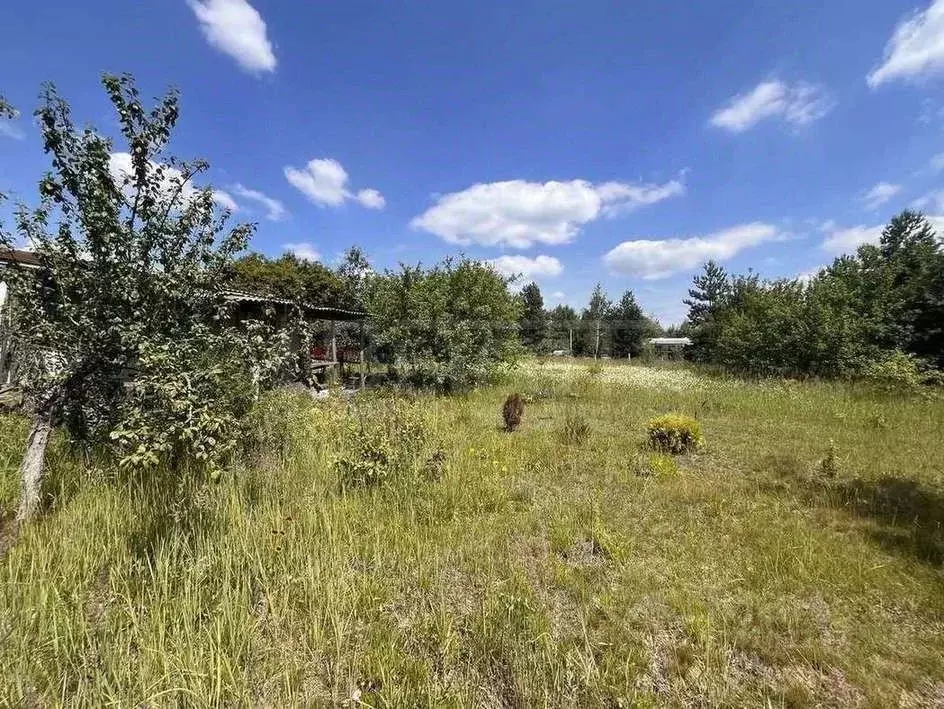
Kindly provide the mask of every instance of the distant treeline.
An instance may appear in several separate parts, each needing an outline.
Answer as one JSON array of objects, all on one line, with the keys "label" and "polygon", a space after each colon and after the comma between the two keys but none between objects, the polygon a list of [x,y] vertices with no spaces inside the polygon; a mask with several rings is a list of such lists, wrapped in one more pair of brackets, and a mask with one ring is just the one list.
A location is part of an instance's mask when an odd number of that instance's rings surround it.
[{"label": "distant treeline", "polygon": [[929,221],[919,213],[904,210],[885,227],[878,245],[862,244],[854,255],[843,255],[810,279],[761,280],[756,274],[730,275],[710,261],[689,290],[687,322],[679,329],[694,339],[691,358],[741,372],[762,375],[843,377],[867,374],[885,365],[909,365],[919,372],[944,365],[944,249]]}]

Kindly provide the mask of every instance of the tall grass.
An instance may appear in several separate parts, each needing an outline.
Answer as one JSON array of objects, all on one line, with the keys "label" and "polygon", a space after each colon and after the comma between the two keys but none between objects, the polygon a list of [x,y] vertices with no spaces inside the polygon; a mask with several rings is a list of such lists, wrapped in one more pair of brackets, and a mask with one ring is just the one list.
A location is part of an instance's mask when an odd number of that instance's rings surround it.
[{"label": "tall grass", "polygon": [[[747,383],[702,380],[686,371],[606,365],[589,380],[581,373],[522,370],[512,385],[530,398],[520,430],[503,434],[498,415],[507,385],[452,398],[420,397],[427,428],[423,450],[410,450],[420,471],[434,449],[438,475],[393,477],[371,488],[344,489],[337,473],[352,416],[383,416],[387,403],[363,399],[354,415],[345,403],[279,396],[259,411],[252,457],[214,483],[195,475],[118,479],[89,473],[61,447],[52,455],[51,510],[17,538],[0,562],[0,705],[44,704],[106,705],[330,704],[358,700],[370,706],[707,705],[934,705],[944,681],[944,535],[944,456],[935,444],[944,435],[944,404],[936,400],[883,396],[842,385]],[[698,417],[707,440],[701,452],[677,458],[679,473],[666,476],[636,474],[647,419],[671,410]],[[21,422],[5,418],[0,441],[0,502],[5,513],[14,507]],[[560,433],[577,406],[591,435],[576,446]],[[832,450],[837,474],[826,480],[819,463]]]}]

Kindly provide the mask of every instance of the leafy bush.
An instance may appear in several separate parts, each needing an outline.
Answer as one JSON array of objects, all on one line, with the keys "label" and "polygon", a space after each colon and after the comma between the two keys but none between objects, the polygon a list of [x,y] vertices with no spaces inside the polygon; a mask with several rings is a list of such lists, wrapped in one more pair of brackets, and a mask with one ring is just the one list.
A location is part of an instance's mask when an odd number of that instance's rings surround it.
[{"label": "leafy bush", "polygon": [[398,271],[390,271],[368,278],[365,295],[371,315],[371,330],[376,350],[384,355],[396,377],[418,386],[431,386],[442,391],[462,390],[490,381],[506,365],[514,362],[521,350],[517,335],[519,308],[518,300],[508,291],[508,280],[492,268],[477,261],[447,259],[433,268],[404,266]]},{"label": "leafy bush", "polygon": [[638,461],[636,471],[638,475],[645,476],[653,476],[657,478],[665,478],[675,476],[679,471],[678,464],[672,456],[666,453],[655,452],[644,456]]},{"label": "leafy bush", "polygon": [[699,422],[693,418],[679,414],[668,414],[650,420],[647,427],[649,444],[658,450],[672,454],[681,454],[695,450],[702,444],[703,439]]},{"label": "leafy bush", "polygon": [[924,378],[921,365],[921,361],[912,355],[897,350],[886,354],[880,359],[870,362],[863,368],[862,375],[864,380],[883,388],[894,389],[917,389],[921,385]]},{"label": "leafy bush", "polygon": [[334,461],[343,488],[359,488],[386,485],[415,478],[420,467],[417,462],[424,460],[423,454],[428,438],[428,424],[419,406],[396,399],[387,399],[353,407],[341,438],[341,451]]},{"label": "leafy bush", "polygon": [[584,416],[575,410],[569,409],[566,414],[564,421],[559,433],[562,441],[567,444],[581,445],[589,439],[591,432],[591,428],[589,423]]}]

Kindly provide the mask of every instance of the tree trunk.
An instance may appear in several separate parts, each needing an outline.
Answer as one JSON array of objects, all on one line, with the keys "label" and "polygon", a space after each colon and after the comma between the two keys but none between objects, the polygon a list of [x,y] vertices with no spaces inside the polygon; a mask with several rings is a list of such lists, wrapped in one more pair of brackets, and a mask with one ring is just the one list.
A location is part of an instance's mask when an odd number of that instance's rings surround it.
[{"label": "tree trunk", "polygon": [[596,338],[595,345],[594,360],[599,358],[600,343],[601,335],[601,321],[599,318],[596,323]]},{"label": "tree trunk", "polygon": [[26,451],[20,467],[21,489],[19,508],[16,517],[17,521],[26,521],[34,516],[39,507],[41,483],[45,470],[45,454],[51,429],[51,417],[47,412],[36,414],[28,439]]}]

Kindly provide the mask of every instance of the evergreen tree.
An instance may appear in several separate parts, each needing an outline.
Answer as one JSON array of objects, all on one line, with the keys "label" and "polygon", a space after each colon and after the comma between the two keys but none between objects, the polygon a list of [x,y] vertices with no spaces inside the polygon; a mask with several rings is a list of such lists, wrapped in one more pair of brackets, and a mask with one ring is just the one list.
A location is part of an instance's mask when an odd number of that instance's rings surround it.
[{"label": "evergreen tree", "polygon": [[942,335],[942,318],[944,314],[944,275],[944,254],[933,227],[922,214],[906,210],[892,219],[883,231],[880,244],[882,280],[887,287],[885,329],[886,342],[898,349],[941,361],[944,346]]},{"label": "evergreen tree", "polygon": [[551,350],[565,350],[572,353],[572,339],[579,320],[578,315],[574,309],[568,305],[560,304],[550,311],[548,315],[548,339]]},{"label": "evergreen tree", "polygon": [[544,309],[543,298],[537,283],[532,282],[524,286],[520,294],[522,306],[520,325],[520,333],[522,344],[534,353],[542,350],[547,332],[547,315]]},{"label": "evergreen tree", "polygon": [[697,327],[709,319],[712,315],[723,303],[730,291],[730,283],[727,273],[714,260],[709,260],[705,265],[702,273],[694,277],[692,287],[688,291],[689,298],[682,301],[689,306],[688,320],[693,326]]},{"label": "evergreen tree", "polygon": [[705,265],[702,273],[694,277],[692,288],[688,290],[689,297],[682,302],[689,306],[688,320],[693,330],[692,358],[702,361],[710,361],[714,358],[719,329],[716,317],[727,301],[731,292],[731,284],[727,274],[718,264],[710,260]]},{"label": "evergreen tree", "polygon": [[622,358],[629,356],[635,357],[641,353],[644,340],[659,330],[658,325],[644,314],[631,290],[627,290],[612,311],[610,319],[610,328],[612,356]]}]

